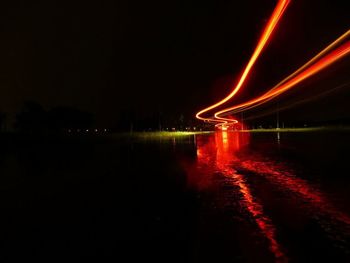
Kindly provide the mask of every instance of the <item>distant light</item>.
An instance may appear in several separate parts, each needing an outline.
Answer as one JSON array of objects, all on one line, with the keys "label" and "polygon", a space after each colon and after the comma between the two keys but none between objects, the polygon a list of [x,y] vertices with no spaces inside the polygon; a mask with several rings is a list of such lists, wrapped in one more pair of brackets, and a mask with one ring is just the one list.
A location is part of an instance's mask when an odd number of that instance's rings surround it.
[{"label": "distant light", "polygon": [[89,129],[86,129],[86,132],[89,132]]},{"label": "distant light", "polygon": [[107,129],[104,129],[104,132],[107,132]]},{"label": "distant light", "polygon": [[98,129],[95,129],[95,132],[98,132]]}]

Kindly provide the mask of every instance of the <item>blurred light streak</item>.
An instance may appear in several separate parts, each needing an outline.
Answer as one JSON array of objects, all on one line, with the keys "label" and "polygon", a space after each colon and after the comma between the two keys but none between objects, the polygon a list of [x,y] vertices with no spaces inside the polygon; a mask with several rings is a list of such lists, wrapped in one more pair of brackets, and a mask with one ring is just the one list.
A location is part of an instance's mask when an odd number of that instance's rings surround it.
[{"label": "blurred light streak", "polygon": [[[217,119],[222,120],[227,122],[229,119],[219,116],[228,113],[233,114],[232,110],[242,109],[246,110],[248,106],[260,103],[259,105],[268,101],[292,88],[297,84],[301,82],[307,78],[319,72],[350,53],[350,41],[348,41],[344,44],[343,44],[333,51],[327,55],[320,59],[312,65],[305,69],[306,65],[310,65],[312,61],[316,61],[315,57],[303,66],[304,70],[302,71],[298,70],[281,82],[282,84],[271,89],[267,92],[259,97],[253,99],[235,106],[233,106],[217,112],[214,115]],[[315,56],[319,59],[319,54],[324,54],[323,50],[322,52]],[[349,31],[346,34],[347,37],[349,35]],[[333,43],[329,46],[333,46],[334,41]],[[234,113],[239,112],[238,110]],[[328,49],[329,47],[325,48]]]},{"label": "blurred light streak", "polygon": [[[276,27],[288,5],[290,1],[288,0],[279,0],[279,1],[272,14],[263,32],[256,48],[253,54],[243,72],[238,83],[229,95],[220,101],[200,111],[196,114],[196,118],[204,121],[211,122],[217,122],[226,124],[229,122],[226,120],[220,120],[212,118],[207,118],[201,117],[202,114],[207,112],[223,104],[231,99],[240,89],[248,76],[248,75],[260,54],[267,43],[271,35]],[[229,121],[232,122],[232,120]]]},{"label": "blurred light streak", "polygon": [[[267,92],[266,94],[268,94],[272,92],[276,89],[278,88],[284,83],[296,75],[309,66],[318,59],[320,58],[328,52],[333,48],[334,48],[347,38],[350,36],[350,30],[348,30],[342,35],[330,44],[310,60],[290,75],[284,79]],[[259,106],[264,103],[264,101],[259,103],[252,105],[241,107],[233,112],[230,113],[232,114],[251,109]]]},{"label": "blurred light streak", "polygon": [[[282,111],[308,102],[313,101],[326,96],[336,91],[337,91],[341,90],[350,85],[350,82],[347,82],[335,87],[335,88],[330,89],[318,94],[313,95],[315,96],[310,97],[300,100],[294,102],[284,106],[277,109],[280,111]],[[255,115],[251,117],[246,118],[245,120],[249,120],[262,117],[268,115],[272,114],[277,111],[274,108],[273,110],[259,114],[260,115]],[[265,102],[261,102],[261,103],[254,105],[251,107],[244,110],[248,110],[256,107],[264,103]],[[241,111],[243,110],[238,110]]]}]

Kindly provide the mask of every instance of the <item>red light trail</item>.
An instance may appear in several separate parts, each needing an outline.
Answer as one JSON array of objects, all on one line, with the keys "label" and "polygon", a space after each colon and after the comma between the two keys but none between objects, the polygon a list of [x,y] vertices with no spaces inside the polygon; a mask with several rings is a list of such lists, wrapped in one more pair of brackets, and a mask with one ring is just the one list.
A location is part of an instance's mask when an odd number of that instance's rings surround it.
[{"label": "red light trail", "polygon": [[[233,113],[232,111],[238,112],[258,106],[268,101],[292,88],[299,83],[309,77],[317,73],[335,62],[350,53],[350,41],[348,41],[327,55],[320,59],[324,54],[336,45],[338,44],[350,35],[350,30],[349,30],[339,38],[305,64],[300,68],[267,92],[259,97],[253,99],[241,104],[227,108],[223,110],[216,112],[214,116],[220,120],[226,121],[231,120],[219,116],[229,112]],[[312,65],[311,64],[318,59],[319,60]]]},{"label": "red light trail", "polygon": [[[226,108],[215,113],[213,117],[206,118],[201,116],[201,115],[222,105],[232,99],[236,93],[240,90],[242,86],[248,77],[253,66],[257,59],[268,42],[271,35],[288,5],[290,1],[279,1],[268,22],[255,50],[237,84],[229,95],[220,101],[200,111],[196,114],[196,118],[211,123],[216,123],[216,127],[226,130],[228,127],[239,122],[233,118],[223,118],[225,116],[244,111],[258,106],[269,101],[294,87],[301,82],[329,66],[350,53],[350,42],[349,40],[339,46],[347,38],[350,36],[350,29],[298,69],[261,96],[255,98],[243,103]],[[338,46],[335,50],[330,53],[330,50]]]},{"label": "red light trail", "polygon": [[[281,18],[289,3],[289,0],[280,0],[277,5],[272,14],[264,30],[255,50],[253,54],[243,72],[238,83],[237,84],[229,95],[220,101],[200,111],[196,114],[196,118],[204,121],[211,122],[215,122],[226,123],[226,121],[219,120],[212,118],[207,118],[201,117],[201,115],[223,104],[231,99],[240,89],[244,83],[257,59],[266,45],[270,37],[277,25]],[[232,121],[237,123],[236,119]]]},{"label": "red light trail", "polygon": [[[304,69],[311,65],[312,63],[316,61],[328,52],[333,48],[340,44],[343,41],[349,36],[350,36],[350,30],[349,30],[346,32],[320,52],[310,60],[293,73],[280,82],[273,88],[268,92],[270,92],[277,88],[290,79],[299,73]],[[261,104],[259,104],[255,106],[259,106]]]}]

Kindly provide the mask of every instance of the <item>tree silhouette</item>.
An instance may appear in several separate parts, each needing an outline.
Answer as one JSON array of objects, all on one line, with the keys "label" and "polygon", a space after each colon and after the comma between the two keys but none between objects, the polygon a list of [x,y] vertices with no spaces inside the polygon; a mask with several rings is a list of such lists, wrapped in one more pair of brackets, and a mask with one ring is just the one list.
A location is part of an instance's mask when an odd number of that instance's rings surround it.
[{"label": "tree silhouette", "polygon": [[36,102],[29,101],[25,102],[20,112],[17,114],[16,119],[15,127],[19,130],[23,132],[41,132],[45,131],[54,132],[61,131],[67,129],[83,129],[90,128],[93,124],[93,116],[91,113],[78,110],[78,109],[67,107],[56,107],[46,112],[41,105]]},{"label": "tree silhouette", "polygon": [[25,101],[22,108],[16,117],[15,127],[21,131],[32,132],[37,132],[45,130],[47,128],[46,121],[46,112],[40,104],[36,102],[30,101]]},{"label": "tree silhouette", "polygon": [[47,114],[47,120],[48,128],[51,130],[74,129],[83,129],[90,128],[93,123],[93,116],[91,113],[78,110],[78,109],[67,107],[57,107],[50,110]]}]

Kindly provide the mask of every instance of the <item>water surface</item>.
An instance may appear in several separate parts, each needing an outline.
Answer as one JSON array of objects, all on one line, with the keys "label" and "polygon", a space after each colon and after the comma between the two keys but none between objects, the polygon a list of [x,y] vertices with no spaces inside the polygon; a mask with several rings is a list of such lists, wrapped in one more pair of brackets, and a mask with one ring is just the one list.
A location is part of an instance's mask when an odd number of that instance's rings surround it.
[{"label": "water surface", "polygon": [[0,162],[0,207],[2,212],[0,229],[1,261],[12,262],[34,260],[38,262],[140,262],[350,262],[350,230],[348,154],[350,143],[349,133],[269,133],[259,134],[224,132],[210,134],[162,139],[158,138],[143,140],[116,137],[104,138],[10,138],[1,141]]}]

